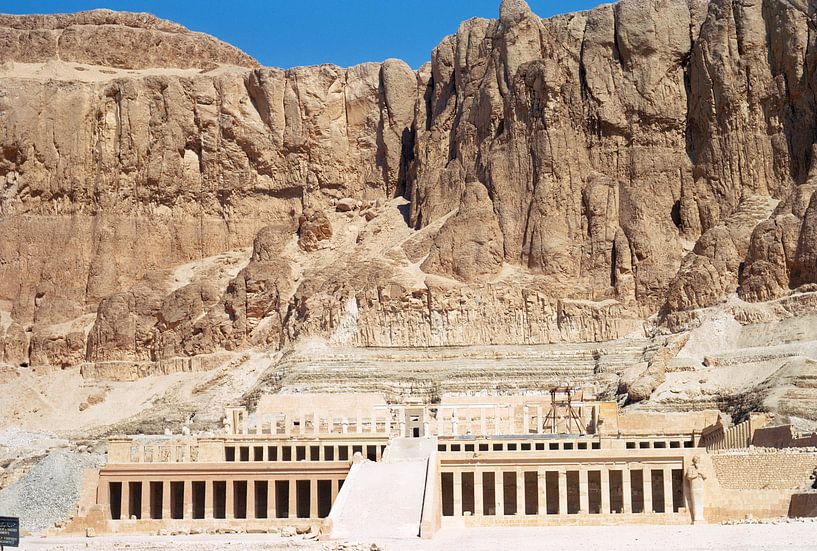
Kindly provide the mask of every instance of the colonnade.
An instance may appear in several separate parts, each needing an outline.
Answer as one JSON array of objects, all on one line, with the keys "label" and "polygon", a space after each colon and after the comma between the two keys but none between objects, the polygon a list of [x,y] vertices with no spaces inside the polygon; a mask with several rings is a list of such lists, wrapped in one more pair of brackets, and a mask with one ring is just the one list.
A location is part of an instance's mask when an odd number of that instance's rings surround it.
[{"label": "colonnade", "polygon": [[346,476],[323,473],[315,476],[294,475],[273,478],[242,476],[214,478],[206,477],[197,478],[152,480],[142,476],[138,479],[109,477],[99,487],[99,504],[106,506],[112,520],[149,520],[273,519],[315,519],[327,517]]},{"label": "colonnade", "polygon": [[654,513],[673,513],[685,508],[682,465],[678,464],[663,464],[631,462],[623,464],[588,464],[535,466],[507,466],[471,465],[458,467],[444,466],[441,471],[440,486],[443,516],[571,515]]}]

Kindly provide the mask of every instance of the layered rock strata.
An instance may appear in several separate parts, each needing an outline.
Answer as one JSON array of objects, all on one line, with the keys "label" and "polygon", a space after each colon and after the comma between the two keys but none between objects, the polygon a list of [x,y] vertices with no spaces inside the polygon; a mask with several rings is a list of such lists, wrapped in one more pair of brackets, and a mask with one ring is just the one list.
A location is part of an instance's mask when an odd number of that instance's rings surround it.
[{"label": "layered rock strata", "polygon": [[8,363],[70,365],[89,362],[157,362],[255,346],[284,348],[310,335],[354,346],[432,346],[603,341],[643,332],[645,319],[677,330],[694,321],[698,309],[717,305],[736,293],[745,301],[770,301],[817,281],[817,196],[815,84],[815,2],[774,0],[628,0],[542,21],[521,1],[503,1],[498,20],[467,20],[432,52],[431,61],[416,71],[397,59],[351,67],[264,68],[231,46],[151,16],[100,11],[58,16],[1,16],[0,24],[0,360]]}]

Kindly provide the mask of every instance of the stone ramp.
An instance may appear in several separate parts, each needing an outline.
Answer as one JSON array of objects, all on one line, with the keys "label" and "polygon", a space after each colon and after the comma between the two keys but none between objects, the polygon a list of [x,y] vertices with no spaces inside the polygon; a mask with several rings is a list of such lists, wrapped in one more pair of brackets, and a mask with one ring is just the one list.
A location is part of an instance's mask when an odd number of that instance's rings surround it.
[{"label": "stone ramp", "polygon": [[430,439],[416,439],[400,438],[392,441],[380,463],[366,461],[354,464],[332,508],[329,518],[332,522],[331,539],[360,540],[378,538],[416,538],[419,534],[429,457],[435,441]]}]

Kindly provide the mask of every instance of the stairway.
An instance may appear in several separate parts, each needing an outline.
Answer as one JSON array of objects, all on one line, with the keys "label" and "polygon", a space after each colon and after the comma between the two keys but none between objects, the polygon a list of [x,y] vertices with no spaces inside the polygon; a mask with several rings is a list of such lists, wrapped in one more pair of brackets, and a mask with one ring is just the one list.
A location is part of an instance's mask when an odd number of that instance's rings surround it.
[{"label": "stairway", "polygon": [[385,453],[382,462],[361,461],[353,464],[329,515],[332,527],[330,535],[332,539],[340,539],[356,541],[377,538],[418,538],[428,469],[429,457],[436,446],[435,439],[399,438],[392,441]]}]

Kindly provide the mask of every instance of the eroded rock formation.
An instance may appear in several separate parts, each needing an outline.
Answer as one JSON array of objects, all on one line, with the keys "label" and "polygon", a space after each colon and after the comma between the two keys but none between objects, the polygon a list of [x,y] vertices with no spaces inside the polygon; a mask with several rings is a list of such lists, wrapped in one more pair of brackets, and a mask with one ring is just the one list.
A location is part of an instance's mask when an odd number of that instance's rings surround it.
[{"label": "eroded rock formation", "polygon": [[522,0],[503,0],[497,20],[471,19],[434,49],[429,63],[415,71],[397,59],[351,67],[264,68],[233,47],[152,16],[99,11],[66,16],[0,16],[0,362],[69,365],[83,362],[158,361],[259,345],[278,349],[313,334],[343,345],[411,346],[608,340],[639,331],[649,316],[673,330],[686,325],[695,310],[718,304],[736,293],[747,302],[774,299],[817,280],[816,84],[815,3],[802,0],[629,0],[542,21]]}]

